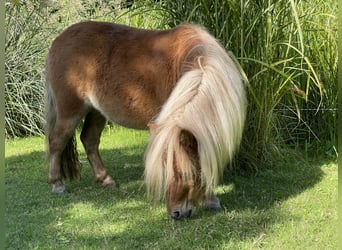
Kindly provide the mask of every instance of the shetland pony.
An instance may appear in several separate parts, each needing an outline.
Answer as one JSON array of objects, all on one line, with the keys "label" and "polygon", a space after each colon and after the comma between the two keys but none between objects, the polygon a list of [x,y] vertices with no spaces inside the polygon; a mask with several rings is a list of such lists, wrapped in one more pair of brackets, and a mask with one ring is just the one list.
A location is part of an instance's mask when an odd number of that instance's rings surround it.
[{"label": "shetland pony", "polygon": [[191,216],[193,205],[202,204],[208,208],[220,209],[220,203],[213,191],[223,173],[226,163],[231,160],[240,143],[245,119],[246,107],[245,90],[237,67],[216,40],[203,28],[192,25],[182,25],[169,30],[160,31],[139,29],[117,24],[98,22],[83,22],[70,26],[54,40],[48,54],[46,62],[47,114],[46,133],[50,168],[48,178],[53,193],[65,193],[65,187],[63,183],[64,178],[75,179],[78,175],[78,164],[74,133],[76,127],[84,119],[83,127],[80,136],[97,182],[105,186],[115,186],[115,182],[107,172],[99,154],[99,145],[101,133],[108,119],[122,126],[137,129],[150,129],[151,134],[145,157],[145,179],[148,197],[166,200],[167,209],[172,218],[177,219]]}]

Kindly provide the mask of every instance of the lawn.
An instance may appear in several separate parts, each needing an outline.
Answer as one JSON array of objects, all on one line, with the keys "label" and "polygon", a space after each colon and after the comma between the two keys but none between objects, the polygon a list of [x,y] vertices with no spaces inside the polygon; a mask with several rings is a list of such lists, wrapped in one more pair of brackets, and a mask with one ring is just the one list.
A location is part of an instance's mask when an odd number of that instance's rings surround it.
[{"label": "lawn", "polygon": [[143,178],[143,157],[149,133],[119,128],[107,128],[104,132],[100,147],[104,162],[111,174],[119,185],[116,190],[105,189],[94,183],[93,175],[85,156],[82,146],[78,144],[82,166],[82,173],[80,181],[66,182],[68,193],[64,195],[51,194],[47,179],[48,168],[45,159],[45,138],[39,137],[7,140],[5,146],[6,236],[5,249],[262,249],[337,249],[337,165],[335,161],[321,159],[304,161],[292,158],[256,173],[226,171],[223,184],[216,189],[218,195],[224,208],[224,212],[213,212],[198,208],[191,219],[180,221],[173,221],[168,217],[163,203],[152,205],[146,199]]}]

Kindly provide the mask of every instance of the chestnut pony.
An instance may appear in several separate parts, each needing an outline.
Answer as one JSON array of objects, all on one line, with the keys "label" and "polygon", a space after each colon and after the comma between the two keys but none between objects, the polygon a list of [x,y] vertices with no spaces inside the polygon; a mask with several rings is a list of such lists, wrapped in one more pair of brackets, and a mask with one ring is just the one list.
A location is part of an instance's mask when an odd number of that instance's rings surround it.
[{"label": "chestnut pony", "polygon": [[210,208],[219,209],[221,204],[212,191],[218,183],[226,165],[238,147],[242,136],[246,110],[246,100],[244,87],[238,69],[226,52],[212,36],[202,28],[194,25],[182,25],[169,30],[160,31],[139,29],[117,24],[101,22],[83,22],[70,26],[54,40],[48,54],[46,64],[47,114],[47,139],[50,165],[48,179],[54,193],[62,193],[66,191],[62,180],[66,178],[73,179],[78,176],[77,155],[74,132],[79,123],[85,119],[80,137],[97,182],[105,186],[115,186],[115,182],[107,172],[99,154],[100,137],[107,119],[126,127],[137,129],[150,129],[151,134],[145,157],[145,180],[149,197],[157,199],[166,199],[167,208],[172,218],[178,219],[190,216],[194,205],[201,204]]}]

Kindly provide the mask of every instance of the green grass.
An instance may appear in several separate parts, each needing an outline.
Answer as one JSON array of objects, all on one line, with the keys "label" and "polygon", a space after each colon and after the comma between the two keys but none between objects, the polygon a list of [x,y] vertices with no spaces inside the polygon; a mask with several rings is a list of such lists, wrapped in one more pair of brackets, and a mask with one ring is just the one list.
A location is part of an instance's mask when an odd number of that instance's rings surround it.
[{"label": "green grass", "polygon": [[143,156],[148,136],[148,132],[114,128],[105,129],[100,147],[103,158],[108,170],[120,185],[116,190],[105,189],[94,183],[92,172],[86,160],[83,149],[79,142],[80,158],[83,166],[81,180],[67,183],[68,194],[59,196],[50,193],[50,188],[47,182],[47,169],[44,150],[44,137],[35,137],[7,140],[5,146],[6,162],[5,166],[6,210],[6,249],[259,249],[337,249],[337,164],[328,160],[304,161],[299,157],[280,162],[272,168],[252,173],[241,171],[227,171],[223,183],[216,191],[224,208],[224,212],[215,213],[198,208],[191,219],[180,221],[172,221],[166,213],[164,204],[152,205],[146,201],[143,179]]}]

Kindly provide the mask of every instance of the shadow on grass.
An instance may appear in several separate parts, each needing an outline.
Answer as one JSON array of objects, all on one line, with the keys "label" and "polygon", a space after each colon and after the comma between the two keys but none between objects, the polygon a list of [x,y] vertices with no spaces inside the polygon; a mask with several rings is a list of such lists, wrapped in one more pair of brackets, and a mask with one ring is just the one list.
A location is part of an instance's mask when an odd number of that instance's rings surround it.
[{"label": "shadow on grass", "polygon": [[237,174],[226,171],[223,188],[219,195],[224,212],[216,213],[199,209],[193,218],[185,221],[173,221],[168,218],[163,204],[153,207],[146,201],[143,180],[143,147],[135,146],[124,148],[100,151],[107,169],[121,187],[115,190],[104,189],[94,183],[94,177],[83,153],[80,158],[83,165],[81,181],[65,182],[69,193],[62,196],[52,195],[47,180],[47,169],[44,152],[35,152],[6,158],[5,180],[7,209],[6,222],[9,230],[6,236],[6,245],[10,248],[41,247],[45,249],[56,247],[104,248],[113,247],[120,249],[145,248],[167,248],[202,247],[207,248],[220,246],[225,242],[232,240],[236,242],[257,239],[264,231],[264,224],[270,225],[278,220],[286,220],[286,215],[275,209],[277,205],[291,197],[295,196],[312,187],[322,179],[323,173],[319,164],[305,164],[301,161],[293,160],[270,169],[251,174],[246,172]]},{"label": "shadow on grass", "polygon": [[233,185],[233,189],[220,195],[221,200],[226,209],[229,211],[245,209],[268,209],[289,198],[295,196],[312,187],[321,180],[323,176],[323,172],[321,169],[322,164],[318,163],[308,163],[303,160],[294,158],[271,168],[252,173],[246,171],[242,171],[238,173],[234,173],[234,171],[227,171],[225,174],[225,183]]}]

